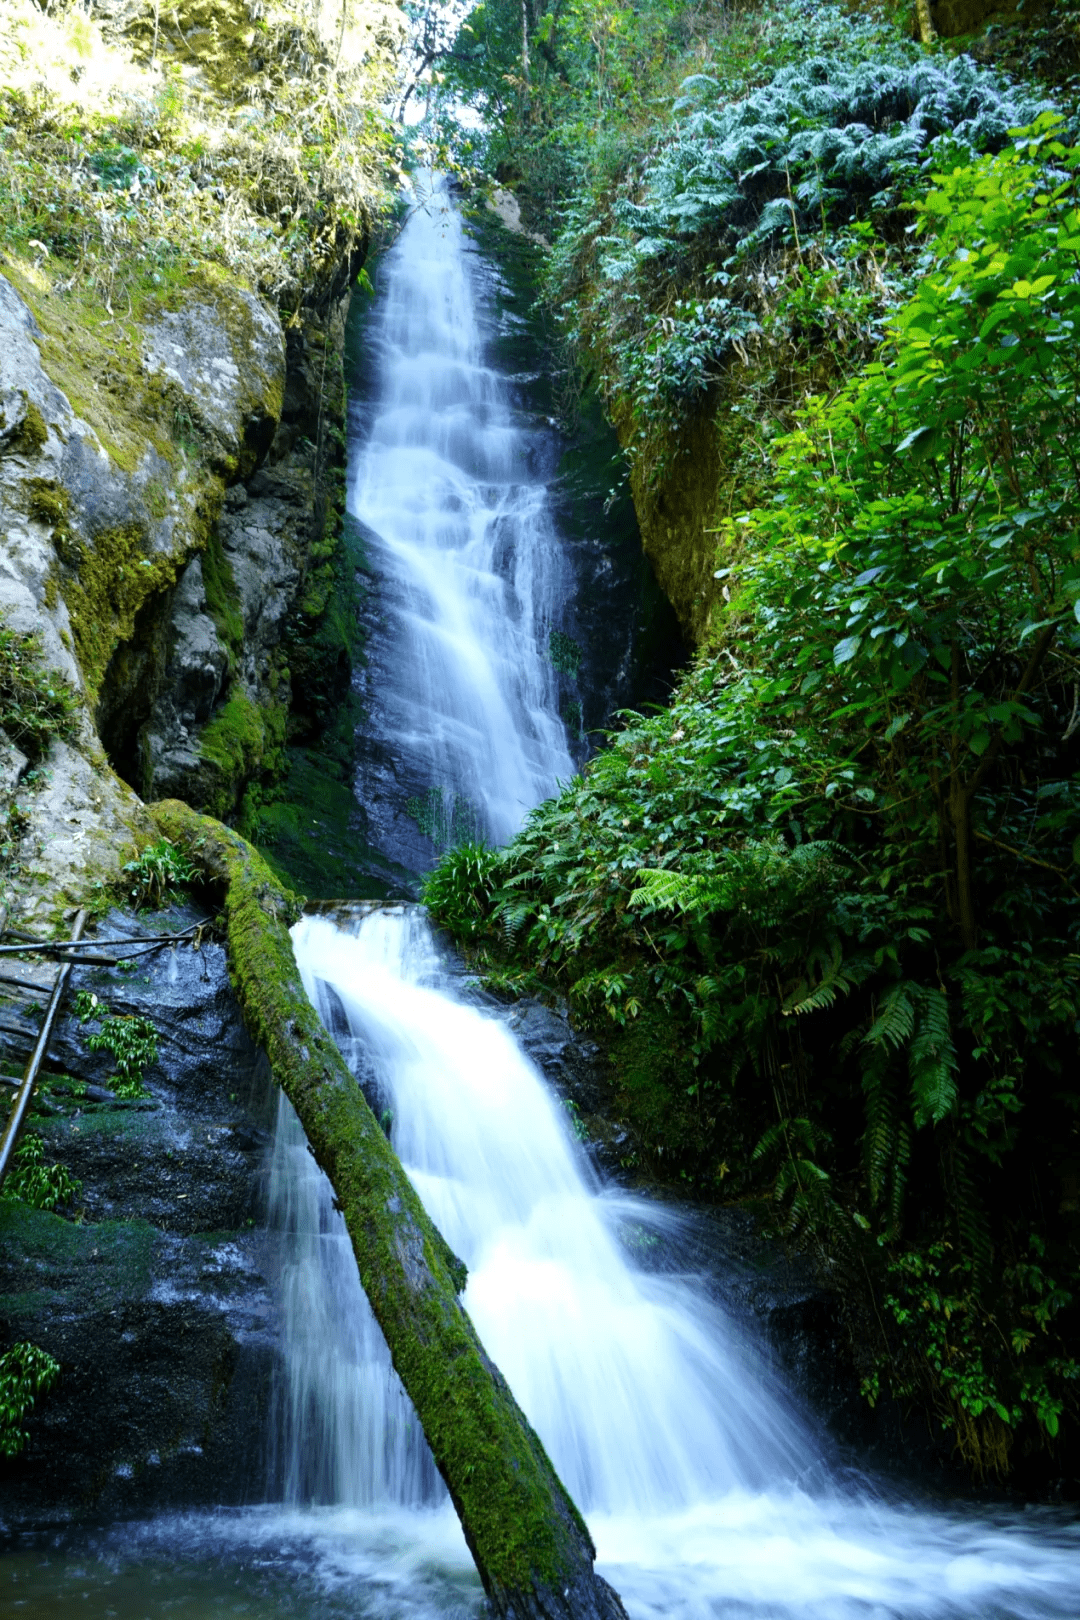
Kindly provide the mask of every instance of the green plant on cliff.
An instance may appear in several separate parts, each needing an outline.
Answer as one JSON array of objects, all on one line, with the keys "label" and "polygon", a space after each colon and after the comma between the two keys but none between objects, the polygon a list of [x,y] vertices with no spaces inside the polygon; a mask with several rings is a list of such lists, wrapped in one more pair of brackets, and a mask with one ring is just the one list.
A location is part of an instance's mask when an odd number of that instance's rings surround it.
[{"label": "green plant on cliff", "polygon": [[21,1202],[32,1208],[54,1212],[58,1206],[71,1204],[81,1189],[81,1182],[58,1163],[46,1164],[43,1140],[36,1132],[25,1131],[16,1149],[0,1195],[5,1199]]},{"label": "green plant on cliff", "polygon": [[[799,60],[774,72],[764,83],[742,89],[705,69],[684,80],[674,101],[672,128],[625,180],[577,203],[558,239],[549,274],[549,295],[572,347],[600,367],[611,409],[632,423],[626,434],[657,476],[665,438],[704,401],[733,365],[747,366],[751,353],[795,345],[810,328],[820,367],[835,333],[834,306],[850,306],[850,297],[828,297],[827,280],[856,278],[864,295],[864,319],[846,343],[865,359],[894,297],[881,266],[902,255],[905,239],[896,217],[905,190],[943,161],[1003,146],[1010,128],[1030,121],[1048,103],[964,58],[929,58],[873,21],[854,22],[838,8],[786,6],[774,27],[805,46]],[[875,220],[877,241],[852,227]]]},{"label": "green plant on cliff", "polygon": [[155,841],[140,852],[138,856],[124,865],[122,871],[127,897],[137,910],[144,905],[161,906],[179,899],[197,875],[187,858],[166,839],[162,838]]},{"label": "green plant on cliff", "polygon": [[484,860],[452,852],[426,885],[428,904],[469,942],[481,965],[537,973],[611,1040],[621,1108],[654,1172],[730,1193],[768,1187],[779,1224],[825,1254],[855,1300],[870,1275],[877,1304],[854,1324],[868,1389],[924,1399],[974,1470],[1004,1472],[1018,1453],[1075,1435],[1079,1378],[1080,1099],[1074,1063],[1080,1001],[1080,769],[1079,369],[1073,335],[1080,312],[1080,156],[1048,114],[1005,151],[942,171],[920,209],[925,273],[892,321],[882,353],[832,397],[810,399],[770,449],[769,500],[722,525],[720,562],[729,597],[708,648],[666,712],[628,721],[579,781],[535,813],[506,851]]},{"label": "green plant on cliff", "polygon": [[0,729],[33,763],[42,757],[53,737],[71,737],[77,727],[78,697],[64,677],[43,667],[41,636],[10,630],[0,618]]},{"label": "green plant on cliff", "polygon": [[381,180],[393,144],[380,106],[393,82],[400,25],[393,7],[378,0],[340,0],[317,8],[271,0],[255,23],[241,0],[182,0],[163,20],[154,8],[93,19],[74,3],[39,8],[28,0],[14,0],[0,43],[0,101],[4,110],[0,155],[5,240],[67,293],[75,280],[97,292],[110,312],[177,286],[205,267],[221,265],[291,308],[335,271],[382,209]]},{"label": "green plant on cliff", "polygon": [[[11,631],[0,616],[0,751],[7,752],[3,739],[20,751],[33,768],[43,759],[53,738],[68,739],[77,731],[79,707],[76,692],[62,675],[43,666],[41,636]],[[0,874],[8,873],[16,866],[27,817],[11,795],[0,804]],[[32,769],[25,780],[32,785],[37,775]]]},{"label": "green plant on cliff", "polygon": [[46,1351],[29,1342],[19,1342],[0,1355],[0,1454],[10,1458],[18,1455],[24,1448],[30,1435],[22,1426],[38,1399],[52,1388],[60,1373],[59,1363]]},{"label": "green plant on cliff", "polygon": [[147,1095],[144,1080],[144,1071],[158,1060],[157,1031],[151,1019],[141,1015],[111,1015],[107,1004],[91,992],[78,991],[74,999],[73,1010],[81,1025],[97,1021],[100,1027],[85,1036],[86,1045],[90,1051],[106,1050],[112,1054],[117,1072],[107,1082],[117,1096],[125,1100],[136,1100]]}]

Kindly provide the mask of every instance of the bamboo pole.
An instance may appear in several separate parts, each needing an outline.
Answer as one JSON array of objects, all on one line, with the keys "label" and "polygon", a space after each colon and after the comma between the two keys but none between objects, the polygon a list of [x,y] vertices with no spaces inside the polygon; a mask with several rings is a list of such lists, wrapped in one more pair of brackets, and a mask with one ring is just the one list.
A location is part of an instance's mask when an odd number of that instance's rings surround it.
[{"label": "bamboo pole", "polygon": [[[39,1070],[44,1059],[72,964],[69,959],[61,964],[40,1031],[9,1116],[0,1145],[0,1189],[7,1174],[32,1097]],[[74,943],[79,942],[86,920],[86,910],[79,910],[72,931]]]}]

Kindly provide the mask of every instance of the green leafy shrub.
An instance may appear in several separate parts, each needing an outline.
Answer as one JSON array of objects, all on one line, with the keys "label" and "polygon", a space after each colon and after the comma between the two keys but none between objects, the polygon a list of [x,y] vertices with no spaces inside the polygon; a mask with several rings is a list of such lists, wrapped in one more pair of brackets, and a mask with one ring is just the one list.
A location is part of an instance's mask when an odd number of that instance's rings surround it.
[{"label": "green leafy shrub", "polygon": [[53,737],[70,738],[77,728],[78,697],[65,678],[43,667],[40,635],[12,631],[0,619],[0,729],[34,762],[42,757]]},{"label": "green leafy shrub", "polygon": [[[834,277],[861,260],[855,223],[876,220],[882,237],[873,268],[863,264],[863,289],[874,288],[879,308],[888,293],[880,281],[880,261],[904,256],[904,236],[894,223],[905,193],[945,159],[956,162],[1006,145],[1009,129],[1032,121],[1050,103],[964,58],[926,57],[910,44],[871,31],[872,51],[857,24],[848,41],[780,68],[767,82],[738,95],[706,71],[695,73],[682,84],[671,129],[626,184],[575,210],[558,240],[549,275],[549,297],[573,346],[600,361],[613,410],[633,417],[638,450],[647,453],[649,435],[671,430],[713,390],[731,364],[785,336],[797,343],[801,319],[823,334],[828,325],[818,297],[811,312],[800,289],[815,276]],[[803,26],[799,8],[787,9],[791,32]]]},{"label": "green leafy shrub", "polygon": [[71,1204],[78,1195],[82,1184],[57,1163],[46,1164],[42,1138],[34,1132],[25,1131],[14,1154],[0,1196],[7,1200],[18,1201],[37,1209],[52,1211],[59,1206]]},{"label": "green leafy shrub", "polygon": [[60,1366],[49,1353],[29,1342],[19,1342],[0,1356],[0,1454],[10,1458],[18,1455],[26,1445],[29,1435],[22,1425],[38,1399],[52,1388],[59,1376]]},{"label": "green leafy shrub", "polygon": [[534,813],[506,851],[432,874],[428,902],[489,971],[536,973],[613,1044],[618,1106],[653,1173],[727,1195],[766,1189],[779,1227],[821,1252],[844,1283],[869,1389],[920,1397],[946,1426],[972,1470],[1004,1472],[1016,1454],[1076,1431],[1080,1282],[1075,1040],[1080,989],[1079,800],[1075,682],[1080,660],[1080,559],[1076,538],[1080,379],[1073,336],[1080,313],[1080,158],[1047,115],[1009,149],[942,172],[920,209],[925,273],[890,325],[885,349],[839,392],[805,402],[793,430],[770,443],[770,499],[721,525],[719,563],[730,588],[710,645],[665,712],[631,717],[582,778]]},{"label": "green leafy shrub", "polygon": [[462,844],[450,849],[440,862],[423,880],[422,897],[436,919],[458,936],[468,938],[480,931],[492,893],[490,878],[499,865],[500,857],[498,852],[481,842]]},{"label": "green leafy shrub", "polygon": [[143,1080],[145,1069],[158,1060],[157,1032],[152,1021],[141,1015],[113,1015],[106,1004],[93,993],[81,991],[76,994],[73,1010],[82,1025],[97,1021],[101,1027],[86,1036],[86,1045],[91,1051],[108,1050],[113,1056],[117,1070],[108,1083],[117,1096],[126,1100],[135,1100],[147,1095]]}]

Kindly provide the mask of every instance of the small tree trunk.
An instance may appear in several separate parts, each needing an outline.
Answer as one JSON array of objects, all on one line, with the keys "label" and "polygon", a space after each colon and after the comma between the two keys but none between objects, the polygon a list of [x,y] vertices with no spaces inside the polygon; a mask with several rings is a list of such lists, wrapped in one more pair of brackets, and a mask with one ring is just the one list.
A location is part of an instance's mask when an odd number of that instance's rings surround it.
[{"label": "small tree trunk", "polygon": [[976,947],[978,938],[972,865],[971,808],[972,795],[958,780],[954,780],[949,805],[955,853],[956,909],[956,920],[964,949],[971,950]]},{"label": "small tree trunk", "polygon": [[919,37],[924,46],[929,46],[936,42],[938,36],[932,17],[930,0],[916,0],[916,9]]},{"label": "small tree trunk", "polygon": [[502,1376],[487,1355],[457,1296],[466,1272],[434,1226],[358,1086],[303,990],[288,931],[300,909],[254,849],[236,833],[178,801],[163,801],[150,810],[161,832],[184,850],[199,870],[223,888],[231,973],[247,1028],[268,1056],[273,1076],[297,1111],[318,1165],[327,1173],[344,1215],[363,1285],[456,1509],[486,1592],[497,1614],[509,1620],[627,1620],[620,1599],[593,1569],[595,1551],[589,1532]]}]

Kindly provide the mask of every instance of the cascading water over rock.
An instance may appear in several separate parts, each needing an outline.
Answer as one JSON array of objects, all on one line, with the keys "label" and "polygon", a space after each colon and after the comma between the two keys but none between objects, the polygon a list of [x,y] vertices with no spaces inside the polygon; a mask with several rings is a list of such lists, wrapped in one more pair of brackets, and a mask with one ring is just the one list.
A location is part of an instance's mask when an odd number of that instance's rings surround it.
[{"label": "cascading water over rock", "polygon": [[349,482],[349,508],[365,532],[379,606],[367,651],[365,746],[357,793],[370,818],[373,844],[386,856],[414,871],[430,864],[432,850],[465,833],[505,842],[533,806],[573,773],[547,644],[569,586],[569,569],[552,522],[547,491],[535,468],[541,450],[536,436],[514,418],[507,381],[485,364],[476,258],[444,188],[422,182],[411,216],[382,270],[386,292],[368,327],[376,358],[373,397]]},{"label": "cascading water over rock", "polygon": [[[664,1214],[644,1200],[604,1198],[546,1085],[493,1012],[462,1000],[419,907],[373,908],[358,913],[350,929],[323,918],[305,918],[293,937],[306,987],[392,1131],[394,1145],[431,1215],[470,1269],[464,1304],[590,1523],[603,1571],[636,1617],[905,1617],[1068,1616],[1080,1564],[1080,1538],[1050,1521],[1030,1526],[896,1504],[870,1488],[830,1482],[824,1447],[781,1391],[760,1351],[740,1341],[722,1313],[702,1298],[692,1278],[647,1276],[634,1270],[618,1238],[621,1226],[664,1228]],[[359,1507],[384,1534],[389,1513],[399,1557],[403,1544],[452,1570],[455,1521],[363,1295],[328,1185],[315,1169],[287,1103],[281,1103],[272,1192],[285,1239],[285,1472],[293,1502]]]}]

